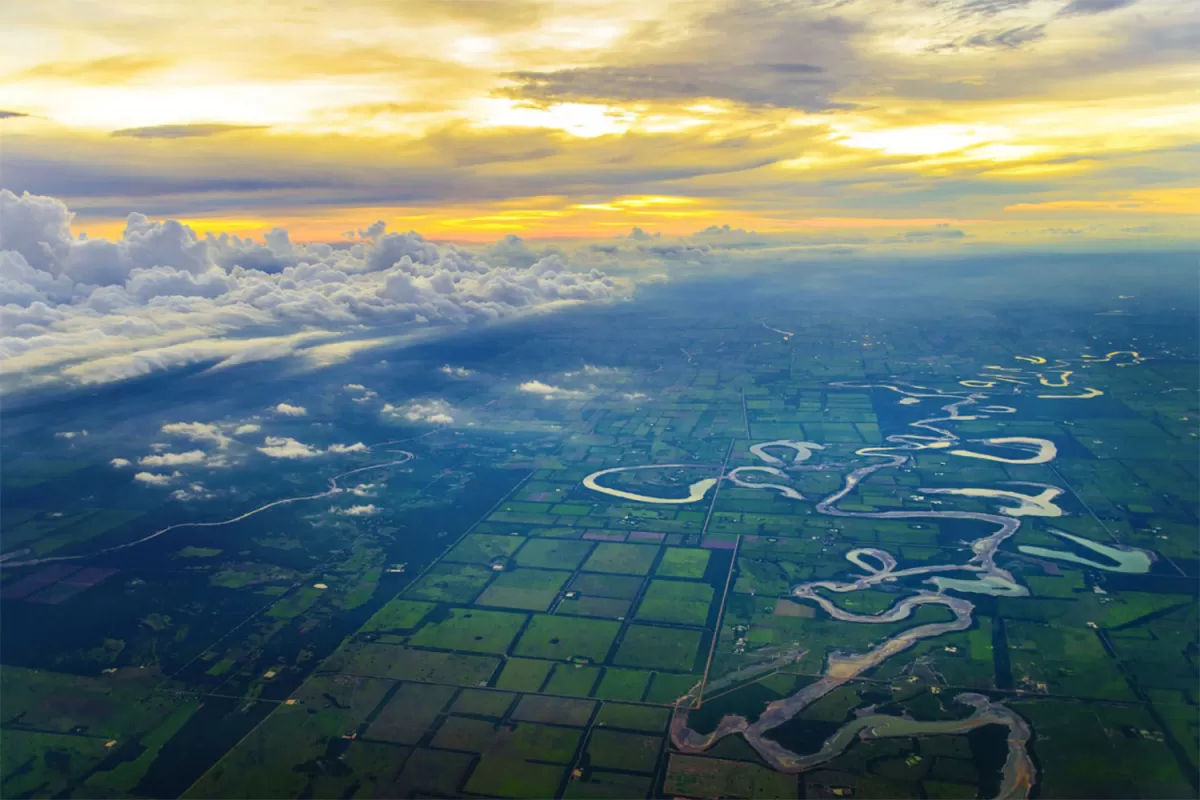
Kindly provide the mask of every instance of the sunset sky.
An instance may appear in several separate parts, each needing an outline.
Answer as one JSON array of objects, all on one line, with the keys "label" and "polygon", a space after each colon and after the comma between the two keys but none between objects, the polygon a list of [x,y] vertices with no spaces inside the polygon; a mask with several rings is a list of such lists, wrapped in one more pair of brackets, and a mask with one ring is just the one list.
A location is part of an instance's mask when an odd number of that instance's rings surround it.
[{"label": "sunset sky", "polygon": [[963,230],[976,242],[1016,243],[1122,239],[1168,243],[1194,239],[1200,195],[1200,3],[1163,0],[770,0],[667,2],[657,0],[452,0],[162,3],[143,0],[8,2],[0,13],[0,186],[61,198],[77,213],[73,230],[118,237],[129,212],[180,219],[197,230],[259,235],[280,224],[298,241],[333,241],[375,219],[437,239],[481,242],[512,233],[528,238],[616,236],[636,227],[666,236],[689,235],[712,225],[783,234]]}]

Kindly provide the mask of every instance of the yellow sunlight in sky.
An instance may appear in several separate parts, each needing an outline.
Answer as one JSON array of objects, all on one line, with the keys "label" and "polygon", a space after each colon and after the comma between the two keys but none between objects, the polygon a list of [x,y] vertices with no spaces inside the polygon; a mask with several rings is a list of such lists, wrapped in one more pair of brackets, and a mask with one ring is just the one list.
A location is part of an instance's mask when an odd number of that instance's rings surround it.
[{"label": "yellow sunlight in sky", "polygon": [[[34,4],[24,10],[19,32],[0,33],[0,127],[10,163],[60,163],[54,175],[23,166],[15,172],[30,189],[58,193],[80,211],[78,230],[119,231],[118,206],[189,220],[198,231],[260,231],[285,220],[296,238],[335,238],[372,218],[411,220],[430,236],[479,240],[505,232],[537,237],[609,236],[624,226],[683,236],[711,224],[783,232],[821,220],[857,220],[869,228],[932,219],[1010,220],[1005,241],[1038,235],[1058,218],[1196,214],[1195,132],[1200,126],[1200,84],[1195,59],[1169,35],[1197,15],[1195,5],[1159,0],[1077,16],[1058,14],[1059,0],[1040,0],[978,17],[916,0],[898,0],[880,15],[873,4],[744,4],[568,0],[461,5],[420,0],[397,5],[367,0],[344,7],[320,1],[291,9],[281,25],[274,9],[214,0],[204,23],[172,5],[146,15],[135,0],[115,0],[108,14],[77,22]],[[112,180],[70,178],[63,165]]]}]

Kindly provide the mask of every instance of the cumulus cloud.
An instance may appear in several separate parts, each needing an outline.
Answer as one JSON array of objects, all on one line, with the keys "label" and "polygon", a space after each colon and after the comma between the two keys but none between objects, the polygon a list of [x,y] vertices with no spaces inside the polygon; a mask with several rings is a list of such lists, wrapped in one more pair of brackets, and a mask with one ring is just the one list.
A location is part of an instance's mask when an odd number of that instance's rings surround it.
[{"label": "cumulus cloud", "polygon": [[232,435],[239,436],[257,432],[261,430],[261,425],[254,423],[243,423],[234,428]]},{"label": "cumulus cloud", "polygon": [[266,437],[263,446],[257,447],[258,451],[272,458],[287,459],[302,459],[315,457],[320,455],[322,451],[289,437]]},{"label": "cumulus cloud", "polygon": [[188,487],[175,490],[168,496],[172,499],[179,501],[205,500],[215,497],[215,493],[207,489],[202,483],[191,483]]},{"label": "cumulus cloud", "polygon": [[389,233],[370,228],[373,238],[337,248],[327,244],[298,245],[280,228],[258,241],[225,234],[200,237],[184,224],[130,214],[122,237],[113,241],[71,236],[72,213],[59,199],[0,190],[0,368],[6,388],[61,382],[93,384],[123,380],[195,363],[221,367],[300,356],[319,367],[395,341],[392,337],[365,338],[362,333],[380,325],[423,330],[505,318],[575,303],[611,301],[628,297],[629,285],[594,268],[574,268],[561,252],[546,252],[530,264],[515,255],[496,264],[469,249],[431,243],[415,233]]},{"label": "cumulus cloud", "polygon": [[164,474],[159,474],[144,471],[136,473],[133,477],[134,480],[148,485],[157,486],[161,486],[169,484],[173,478],[178,477],[179,473],[174,473],[170,475]]},{"label": "cumulus cloud", "polygon": [[341,509],[332,509],[335,513],[347,516],[372,516],[379,512],[379,508],[372,504],[367,504],[363,505],[356,505]]},{"label": "cumulus cloud", "polygon": [[418,422],[430,424],[453,424],[454,420],[452,407],[447,401],[439,399],[422,401],[414,401],[406,405],[397,407],[389,403],[382,408],[383,413],[403,418],[411,422]]},{"label": "cumulus cloud", "polygon": [[205,462],[207,455],[204,451],[197,450],[178,453],[167,453],[145,456],[139,459],[138,463],[143,466],[150,467],[169,467],[200,464]]},{"label": "cumulus cloud", "polygon": [[180,437],[196,442],[209,442],[220,448],[225,448],[233,441],[231,437],[225,433],[220,425],[210,423],[192,422],[165,423],[159,431],[165,435]]},{"label": "cumulus cloud", "polygon": [[354,383],[344,385],[344,390],[349,391],[365,391],[366,389],[365,385]]},{"label": "cumulus cloud", "polygon": [[589,396],[586,392],[564,388],[535,380],[523,382],[518,386],[518,390],[522,392],[539,395],[545,399],[580,399]]},{"label": "cumulus cloud", "polygon": [[275,406],[273,410],[277,415],[295,417],[307,415],[307,410],[304,406],[293,405],[285,402],[281,402]]},{"label": "cumulus cloud", "polygon": [[55,437],[69,440],[82,437],[86,437],[89,435],[87,430],[81,430],[79,431],[63,431],[55,433]]},{"label": "cumulus cloud", "polygon": [[339,454],[367,452],[369,449],[363,442],[355,442],[357,443],[347,445],[338,443],[331,445],[327,448],[327,452]]},{"label": "cumulus cloud", "polygon": [[439,371],[453,377],[463,378],[468,377],[473,374],[473,370],[460,366],[452,366],[448,364],[439,368]]},{"label": "cumulus cloud", "polygon": [[131,462],[127,459],[123,458],[112,458],[109,463],[114,468],[123,468],[131,466]]}]

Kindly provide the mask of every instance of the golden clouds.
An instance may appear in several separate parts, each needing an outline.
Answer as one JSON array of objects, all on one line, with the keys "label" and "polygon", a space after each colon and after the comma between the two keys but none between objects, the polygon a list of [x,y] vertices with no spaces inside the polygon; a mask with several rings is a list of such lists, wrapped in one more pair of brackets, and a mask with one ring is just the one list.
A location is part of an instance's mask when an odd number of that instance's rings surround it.
[{"label": "golden clouds", "polygon": [[453,0],[313,2],[286,8],[212,0],[203,18],[171,4],[148,16],[131,0],[116,0],[84,25],[32,4],[22,8],[20,40],[0,31],[0,109],[43,117],[4,121],[11,188],[62,195],[88,215],[122,207],[197,220],[214,213],[234,224],[280,217],[302,236],[335,236],[348,217],[413,218],[435,236],[480,239],[505,231],[537,236],[607,235],[633,225],[682,234],[714,222],[769,231],[849,220],[994,219],[1029,211],[1102,216],[1132,203],[1142,215],[1195,213],[1185,187],[1194,181],[1194,131],[1200,124],[1194,48],[1185,33],[1200,23],[1200,5],[1146,0],[1060,16],[1064,0],[933,2],[921,0],[791,3],[745,0],[677,4],[661,0]]}]

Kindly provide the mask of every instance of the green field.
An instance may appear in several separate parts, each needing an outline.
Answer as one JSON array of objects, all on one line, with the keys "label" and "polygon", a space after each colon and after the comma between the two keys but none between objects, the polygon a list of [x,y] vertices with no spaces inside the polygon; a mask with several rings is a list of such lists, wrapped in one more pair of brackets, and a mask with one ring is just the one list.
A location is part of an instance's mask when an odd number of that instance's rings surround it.
[{"label": "green field", "polygon": [[647,575],[659,550],[658,546],[608,542],[600,542],[584,563],[583,569],[590,572],[625,574],[632,575]]},{"label": "green field", "polygon": [[571,576],[571,572],[552,570],[520,568],[499,573],[489,586],[475,601],[477,605],[491,606],[538,611],[544,611],[548,609],[561,588]]},{"label": "green field", "polygon": [[534,538],[527,541],[514,558],[517,564],[524,567],[537,567],[549,569],[577,569],[592,548],[592,543],[574,540]]},{"label": "green field", "polygon": [[515,646],[514,653],[519,656],[564,660],[574,657],[587,659],[594,663],[603,662],[620,627],[619,622],[543,615],[535,615]]},{"label": "green field", "polygon": [[703,626],[707,620],[714,593],[713,588],[704,583],[673,580],[656,580],[652,580],[636,610],[636,617],[640,620],[664,622]]},{"label": "green field", "polygon": [[410,643],[415,646],[451,650],[463,650],[488,653],[505,653],[527,618],[524,614],[456,608],[448,610],[446,619],[429,621],[409,639]]},{"label": "green field", "polygon": [[653,668],[683,671],[690,671],[694,666],[702,635],[699,631],[667,628],[643,625],[631,625],[626,631],[614,659],[614,663],[625,666]]},{"label": "green field", "polygon": [[710,551],[700,548],[690,548],[668,547],[664,552],[663,557],[655,571],[656,576],[662,577],[693,578],[703,578],[710,558]]}]

